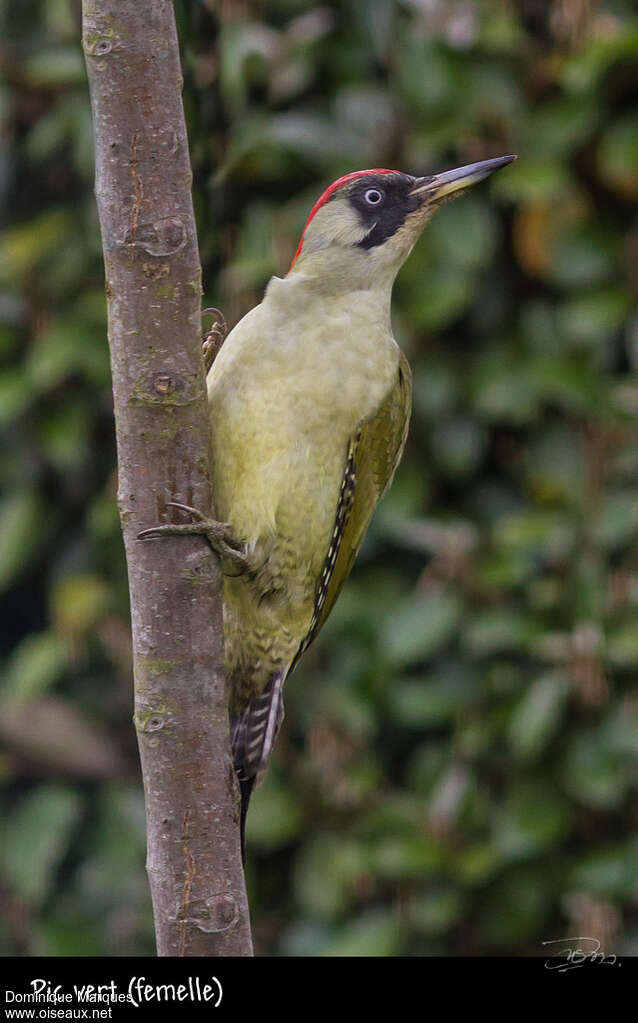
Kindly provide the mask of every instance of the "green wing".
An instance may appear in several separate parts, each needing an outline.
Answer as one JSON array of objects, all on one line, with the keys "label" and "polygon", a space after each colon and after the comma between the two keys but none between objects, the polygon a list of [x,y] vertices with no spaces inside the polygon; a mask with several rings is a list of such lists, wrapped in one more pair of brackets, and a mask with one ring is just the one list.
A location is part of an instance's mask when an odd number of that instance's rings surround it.
[{"label": "green wing", "polygon": [[326,620],[351,569],[378,501],[389,487],[403,451],[407,435],[411,404],[411,372],[405,356],[401,353],[395,381],[374,415],[363,421],[349,443],[341,490],[336,512],[333,536],[316,592],[315,610],[308,634],[301,645],[295,661],[312,641]]}]

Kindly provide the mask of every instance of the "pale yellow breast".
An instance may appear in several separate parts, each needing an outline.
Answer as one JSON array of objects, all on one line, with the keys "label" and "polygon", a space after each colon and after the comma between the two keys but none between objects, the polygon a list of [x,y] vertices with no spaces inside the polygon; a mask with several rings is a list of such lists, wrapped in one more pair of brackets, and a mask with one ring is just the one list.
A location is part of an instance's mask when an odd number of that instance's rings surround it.
[{"label": "pale yellow breast", "polygon": [[231,523],[237,535],[264,546],[275,560],[279,558],[289,581],[291,603],[311,601],[332,532],[348,442],[360,421],[372,413],[383,399],[395,377],[399,352],[391,336],[386,312],[350,295],[331,302],[318,301],[305,282],[272,281],[265,300],[240,321],[228,337],[209,374],[208,385],[214,448],[216,516]]}]

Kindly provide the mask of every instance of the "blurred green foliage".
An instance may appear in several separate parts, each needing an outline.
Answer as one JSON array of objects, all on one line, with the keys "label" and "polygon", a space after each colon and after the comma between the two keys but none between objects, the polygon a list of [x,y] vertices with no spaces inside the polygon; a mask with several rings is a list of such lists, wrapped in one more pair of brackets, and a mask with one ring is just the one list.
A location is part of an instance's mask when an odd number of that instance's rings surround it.
[{"label": "blurred green foliage", "polygon": [[[313,198],[337,175],[366,166],[392,166],[418,174],[515,151],[520,161],[436,215],[399,278],[395,292],[394,329],[414,368],[414,413],[406,456],[329,623],[287,686],[287,719],[270,772],[249,815],[249,880],[257,949],[263,953],[352,955],[534,953],[563,933],[595,934],[613,951],[638,952],[638,691],[638,320],[635,304],[638,287],[638,24],[629,2],[412,0],[262,0],[178,0],[178,15],[207,304],[221,305],[233,323],[259,299],[270,274],[284,274]],[[144,813],[132,724],[126,577],[115,502],[115,460],[100,242],[92,192],[92,135],[75,0],[7,0],[0,10],[1,225],[0,246],[0,587],[3,661],[0,670],[0,752],[4,830],[0,860],[1,948],[16,954],[149,954],[154,947],[144,866]]]}]

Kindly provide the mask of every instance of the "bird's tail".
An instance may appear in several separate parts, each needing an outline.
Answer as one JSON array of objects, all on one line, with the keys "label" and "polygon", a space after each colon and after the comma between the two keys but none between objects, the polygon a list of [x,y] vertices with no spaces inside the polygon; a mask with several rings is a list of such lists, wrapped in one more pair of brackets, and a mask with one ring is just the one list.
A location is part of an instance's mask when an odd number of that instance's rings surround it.
[{"label": "bird's tail", "polygon": [[245,825],[249,802],[255,784],[260,781],[269,759],[284,716],[283,688],[286,672],[282,671],[270,676],[262,693],[251,701],[238,717],[231,718],[231,744],[234,766],[239,780],[241,797],[240,822],[242,859],[245,864]]}]

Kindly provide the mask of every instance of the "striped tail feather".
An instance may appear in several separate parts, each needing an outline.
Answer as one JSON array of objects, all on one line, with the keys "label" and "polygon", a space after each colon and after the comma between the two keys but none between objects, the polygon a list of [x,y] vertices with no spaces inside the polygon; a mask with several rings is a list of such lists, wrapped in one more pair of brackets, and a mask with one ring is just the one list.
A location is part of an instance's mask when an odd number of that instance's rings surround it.
[{"label": "striped tail feather", "polygon": [[245,863],[245,825],[249,802],[254,786],[261,778],[269,759],[284,716],[283,689],[286,671],[271,675],[262,693],[251,701],[238,717],[231,718],[230,725],[233,762],[239,780],[241,797],[240,823],[242,858]]}]

